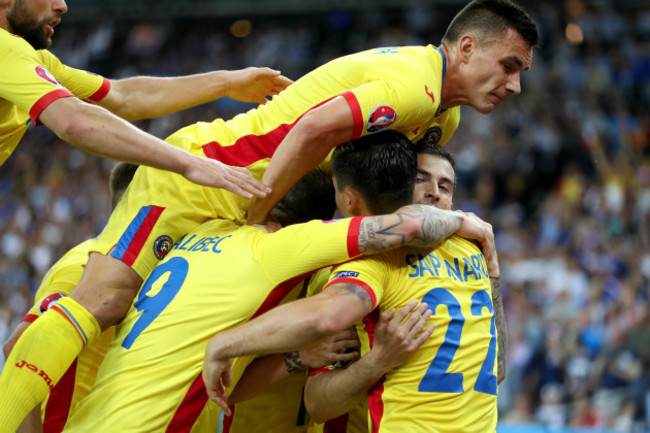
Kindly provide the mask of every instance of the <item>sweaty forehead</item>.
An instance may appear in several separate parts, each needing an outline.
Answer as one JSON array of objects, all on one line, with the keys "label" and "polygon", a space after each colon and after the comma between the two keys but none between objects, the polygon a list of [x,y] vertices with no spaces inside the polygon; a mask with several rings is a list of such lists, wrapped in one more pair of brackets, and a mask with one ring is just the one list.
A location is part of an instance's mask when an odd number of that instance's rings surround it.
[{"label": "sweaty forehead", "polygon": [[519,69],[524,70],[529,69],[532,63],[533,55],[533,51],[531,45],[523,39],[523,37],[513,29],[509,28],[505,36],[498,44],[499,51],[499,55],[503,58],[513,61]]}]

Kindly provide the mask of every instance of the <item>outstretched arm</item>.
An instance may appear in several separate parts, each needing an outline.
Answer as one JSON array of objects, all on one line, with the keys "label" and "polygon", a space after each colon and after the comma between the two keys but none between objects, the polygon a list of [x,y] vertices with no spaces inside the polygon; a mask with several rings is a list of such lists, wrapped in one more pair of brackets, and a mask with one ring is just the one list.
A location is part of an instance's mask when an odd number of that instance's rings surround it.
[{"label": "outstretched arm", "polygon": [[376,327],[373,347],[366,355],[346,368],[323,372],[309,377],[306,384],[304,397],[306,408],[316,422],[321,423],[346,413],[365,396],[368,390],[386,373],[405,362],[433,332],[434,325],[426,326],[431,314],[426,303],[418,305],[418,300],[413,300],[396,314],[394,309],[382,313]]},{"label": "outstretched arm", "polygon": [[229,97],[238,101],[262,104],[266,103],[266,97],[276,95],[293,82],[289,79],[282,76],[280,72],[267,68],[250,67],[245,69],[232,71],[217,71],[180,77],[136,77],[111,81],[111,90],[98,104],[125,119],[132,120],[158,117],[224,97]]},{"label": "outstretched arm", "polygon": [[223,188],[247,198],[253,195],[263,197],[269,190],[255,179],[246,168],[228,166],[215,160],[190,154],[148,134],[100,107],[85,103],[76,98],[67,97],[55,100],[43,110],[39,117],[40,121],[54,131],[61,139],[87,152],[111,159],[149,166],[178,173],[195,183],[207,186]]}]

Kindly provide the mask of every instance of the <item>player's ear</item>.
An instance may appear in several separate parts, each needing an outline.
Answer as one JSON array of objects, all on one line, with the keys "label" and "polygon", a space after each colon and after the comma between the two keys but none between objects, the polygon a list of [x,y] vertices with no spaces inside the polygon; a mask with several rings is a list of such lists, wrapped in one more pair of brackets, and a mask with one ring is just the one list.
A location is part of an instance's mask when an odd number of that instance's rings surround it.
[{"label": "player's ear", "polygon": [[358,192],[348,186],[344,191],[344,194],[346,198],[346,202],[348,209],[349,215],[359,215],[363,205],[361,197]]},{"label": "player's ear", "polygon": [[461,58],[464,63],[468,62],[472,54],[478,47],[478,41],[475,35],[468,33],[459,38],[458,44],[458,51],[460,54]]}]

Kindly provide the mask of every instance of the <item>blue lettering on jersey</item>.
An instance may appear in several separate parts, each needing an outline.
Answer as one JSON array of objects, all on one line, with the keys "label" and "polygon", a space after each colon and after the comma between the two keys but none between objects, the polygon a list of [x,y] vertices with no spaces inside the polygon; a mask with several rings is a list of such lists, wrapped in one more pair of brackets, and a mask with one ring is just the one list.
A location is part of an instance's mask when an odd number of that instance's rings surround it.
[{"label": "blue lettering on jersey", "polygon": [[[482,253],[468,257],[454,258],[453,264],[444,259],[444,262],[447,275],[455,280],[465,282],[472,276],[475,280],[480,280],[483,278],[488,278],[488,274],[485,268],[485,264]],[[406,265],[414,270],[407,276],[411,278],[424,277],[438,277],[442,263],[441,259],[432,253],[425,256],[419,255],[407,255],[405,258]]]},{"label": "blue lettering on jersey", "polygon": [[399,53],[399,48],[397,47],[387,47],[385,48],[380,48],[375,50],[374,53],[375,54],[392,54]]},{"label": "blue lettering on jersey", "polygon": [[428,276],[439,276],[439,268],[441,267],[441,263],[439,258],[432,254],[429,254],[425,257],[419,254],[417,256],[417,263],[411,263],[416,259],[416,255],[407,255],[406,260],[407,265],[414,269],[415,271],[407,276],[412,278],[417,277],[423,277],[426,270]]},{"label": "blue lettering on jersey", "polygon": [[455,280],[461,280],[459,281],[464,282],[466,281],[462,276],[460,269],[459,261],[458,258],[454,258],[454,262],[455,266],[453,266],[446,260],[444,260],[449,277],[454,279]]},{"label": "blue lettering on jersey", "polygon": [[173,249],[184,250],[191,252],[207,252],[220,253],[223,251],[218,248],[220,243],[224,240],[231,237],[231,235],[223,237],[218,236],[210,237],[202,237],[191,243],[198,235],[192,234],[186,241],[184,236],[176,245]]},{"label": "blue lettering on jersey", "polygon": [[358,277],[359,275],[359,273],[358,272],[348,271],[340,271],[342,272],[338,272],[334,277],[334,278],[353,277]]}]

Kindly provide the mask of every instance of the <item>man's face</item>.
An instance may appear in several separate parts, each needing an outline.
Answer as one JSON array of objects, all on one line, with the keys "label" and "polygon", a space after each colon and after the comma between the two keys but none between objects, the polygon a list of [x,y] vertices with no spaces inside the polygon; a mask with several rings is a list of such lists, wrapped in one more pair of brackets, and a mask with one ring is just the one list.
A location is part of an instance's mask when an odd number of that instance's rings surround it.
[{"label": "man's face", "polygon": [[490,112],[509,96],[521,93],[520,78],[520,72],[529,69],[532,62],[532,48],[514,29],[508,29],[506,36],[490,43],[485,44],[473,50],[462,71],[464,78],[464,90],[467,96],[469,105],[485,115]]},{"label": "man's face", "polygon": [[414,193],[414,203],[432,205],[445,210],[450,210],[452,207],[452,202],[455,178],[455,172],[449,161],[443,158],[424,153],[418,154],[418,171]]},{"label": "man's face", "polygon": [[67,6],[64,0],[15,0],[12,7],[7,14],[6,17],[10,32],[22,37],[36,49],[44,49],[49,47],[52,42],[51,38],[54,33],[54,28],[60,21],[60,15],[67,11]]}]

